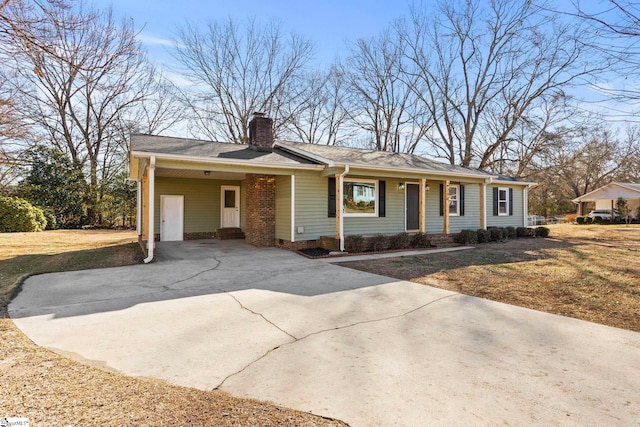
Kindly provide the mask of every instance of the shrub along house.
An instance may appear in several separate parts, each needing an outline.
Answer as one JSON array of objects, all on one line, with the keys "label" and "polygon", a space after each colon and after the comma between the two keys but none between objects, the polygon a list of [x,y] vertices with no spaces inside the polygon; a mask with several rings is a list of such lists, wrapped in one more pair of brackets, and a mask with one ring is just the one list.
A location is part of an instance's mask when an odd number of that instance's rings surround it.
[{"label": "shrub along house", "polygon": [[272,140],[272,119],[256,113],[250,124],[250,143],[245,145],[146,135],[132,135],[130,143],[130,178],[138,182],[138,235],[147,253],[147,262],[153,258],[153,241],[246,237],[247,242],[260,247],[274,246],[291,249],[316,247],[319,239],[329,236],[344,250],[344,236],[422,232],[437,235],[448,235],[464,229],[486,228],[490,226],[526,226],[527,192],[530,183],[469,168],[444,164],[413,155]]}]

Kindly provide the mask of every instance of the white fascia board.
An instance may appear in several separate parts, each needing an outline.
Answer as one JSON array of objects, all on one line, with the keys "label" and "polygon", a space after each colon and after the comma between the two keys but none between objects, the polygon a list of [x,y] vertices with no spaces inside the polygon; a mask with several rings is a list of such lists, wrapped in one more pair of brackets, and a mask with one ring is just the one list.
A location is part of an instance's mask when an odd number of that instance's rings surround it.
[{"label": "white fascia board", "polygon": [[539,185],[537,183],[525,181],[516,181],[496,180],[492,180],[488,183],[492,184],[509,185],[515,185],[524,186],[528,188]]},{"label": "white fascia board", "polygon": [[170,155],[159,153],[135,151],[131,155],[136,158],[146,158],[151,156],[155,156],[157,160],[163,160],[182,161],[203,163],[215,165],[215,164],[232,165],[263,168],[282,169],[313,170],[321,170],[326,167],[323,165],[294,165],[287,163],[268,163],[245,161],[241,161],[234,159],[226,159],[192,156]]},{"label": "white fascia board", "polygon": [[[479,180],[486,180],[486,176],[483,175],[448,172],[414,168],[388,167],[373,166],[358,164],[348,164],[353,169],[358,169],[379,171],[398,172],[432,176],[437,178],[444,177],[467,178]],[[343,167],[347,165],[336,164],[335,167]]]}]

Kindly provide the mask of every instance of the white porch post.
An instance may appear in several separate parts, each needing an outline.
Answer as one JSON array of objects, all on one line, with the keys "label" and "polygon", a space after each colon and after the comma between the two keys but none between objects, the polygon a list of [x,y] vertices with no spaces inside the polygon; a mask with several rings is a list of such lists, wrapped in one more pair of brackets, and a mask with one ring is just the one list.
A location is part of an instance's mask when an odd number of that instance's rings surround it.
[{"label": "white porch post", "polygon": [[155,172],[156,160],[155,156],[151,156],[149,167],[149,172],[148,176],[149,181],[148,202],[147,246],[147,258],[143,259],[145,263],[149,263],[154,258],[155,236],[154,202],[155,194]]}]

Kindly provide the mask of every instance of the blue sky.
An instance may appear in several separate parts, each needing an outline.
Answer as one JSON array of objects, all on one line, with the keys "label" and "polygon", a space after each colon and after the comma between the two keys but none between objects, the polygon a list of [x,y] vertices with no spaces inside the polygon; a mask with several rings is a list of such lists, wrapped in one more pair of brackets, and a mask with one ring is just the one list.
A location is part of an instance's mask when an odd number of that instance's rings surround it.
[{"label": "blue sky", "polygon": [[[239,0],[215,1],[197,0],[190,1],[140,0],[96,0],[91,3],[100,8],[112,5],[115,15],[133,18],[137,29],[143,28],[140,38],[150,52],[152,58],[160,62],[171,62],[170,57],[166,53],[166,41],[172,38],[178,26],[183,25],[187,20],[196,23],[206,23],[210,21],[230,17],[240,20],[250,17],[274,19],[280,22],[285,29],[304,35],[315,43],[318,60],[327,63],[345,52],[345,41],[354,41],[358,38],[373,36],[396,18],[407,15],[413,0],[323,0],[319,1],[267,0]],[[165,49],[160,49],[165,41]]]}]

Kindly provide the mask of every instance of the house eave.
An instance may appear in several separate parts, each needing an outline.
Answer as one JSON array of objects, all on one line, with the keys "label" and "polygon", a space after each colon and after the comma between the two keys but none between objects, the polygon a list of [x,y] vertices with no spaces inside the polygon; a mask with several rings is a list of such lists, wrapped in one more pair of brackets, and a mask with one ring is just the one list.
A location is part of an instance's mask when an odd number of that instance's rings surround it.
[{"label": "house eave", "polygon": [[320,171],[324,169],[326,165],[310,165],[283,163],[270,163],[246,161],[235,159],[228,159],[214,158],[195,156],[173,155],[146,151],[133,151],[131,154],[132,158],[145,159],[155,155],[157,161],[172,161],[204,164],[209,165],[215,165],[236,166],[253,168],[272,169],[288,169],[301,170]]},{"label": "house eave", "polygon": [[[401,173],[419,175],[424,177],[437,178],[445,177],[456,178],[463,178],[475,180],[479,182],[488,182],[486,175],[468,173],[441,171],[416,168],[386,167],[374,166],[350,163],[349,165],[352,170],[361,170],[382,172]],[[501,181],[505,184],[509,184],[526,185],[531,184],[523,182]],[[336,164],[335,167],[340,168],[344,168],[347,164]]]}]

